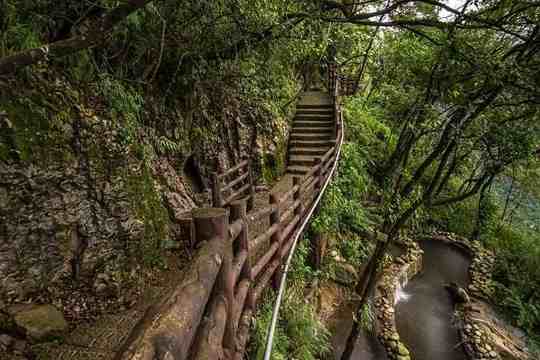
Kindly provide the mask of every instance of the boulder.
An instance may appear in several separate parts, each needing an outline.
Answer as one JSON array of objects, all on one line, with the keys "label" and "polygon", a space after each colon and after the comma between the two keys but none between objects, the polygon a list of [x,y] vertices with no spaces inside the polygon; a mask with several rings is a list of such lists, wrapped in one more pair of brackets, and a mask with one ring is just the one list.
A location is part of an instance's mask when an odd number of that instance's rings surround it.
[{"label": "boulder", "polygon": [[53,336],[58,335],[67,329],[68,325],[62,313],[53,306],[48,304],[41,305],[30,305],[17,309],[13,316],[15,324],[24,331],[27,336],[36,341],[45,340]]}]

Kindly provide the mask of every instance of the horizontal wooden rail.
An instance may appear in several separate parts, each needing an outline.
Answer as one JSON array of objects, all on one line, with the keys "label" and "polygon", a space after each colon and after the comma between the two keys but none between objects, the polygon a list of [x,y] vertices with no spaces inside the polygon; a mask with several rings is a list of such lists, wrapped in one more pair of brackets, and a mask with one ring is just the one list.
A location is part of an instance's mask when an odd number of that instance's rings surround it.
[{"label": "horizontal wooden rail", "polygon": [[262,218],[270,215],[271,213],[276,211],[277,207],[276,205],[270,204],[260,209],[249,214],[249,220],[254,221],[260,220]]},{"label": "horizontal wooden rail", "polygon": [[[254,207],[255,193],[250,162],[248,159],[244,159],[238,164],[227,170],[222,173],[214,172],[211,179],[212,185],[212,206],[217,207],[229,207],[234,200],[245,197],[248,199],[247,207],[249,211]],[[231,178],[227,181],[225,180]]]},{"label": "horizontal wooden rail", "polygon": [[227,170],[225,172],[218,175],[218,179],[222,179],[245,167],[249,164],[249,161],[247,160],[243,160],[238,164]]},{"label": "horizontal wooden rail", "polygon": [[222,188],[221,191],[224,192],[230,190],[235,186],[239,184],[246,179],[249,175],[250,174],[246,172],[246,173],[241,175],[237,178],[231,182],[227,185]]}]

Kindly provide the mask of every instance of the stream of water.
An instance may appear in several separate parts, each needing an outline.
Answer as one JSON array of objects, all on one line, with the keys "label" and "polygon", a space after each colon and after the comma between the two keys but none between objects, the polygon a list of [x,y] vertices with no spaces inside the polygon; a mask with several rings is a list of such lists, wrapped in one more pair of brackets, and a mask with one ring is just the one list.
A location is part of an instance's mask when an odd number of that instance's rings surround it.
[{"label": "stream of water", "polygon": [[452,325],[454,304],[443,285],[453,281],[465,288],[469,282],[468,271],[470,261],[468,257],[458,249],[442,242],[432,241],[424,241],[419,244],[424,251],[422,272],[400,286],[397,290],[395,314],[397,328],[402,340],[407,346],[415,360],[465,360],[466,357],[461,348],[456,328]]}]

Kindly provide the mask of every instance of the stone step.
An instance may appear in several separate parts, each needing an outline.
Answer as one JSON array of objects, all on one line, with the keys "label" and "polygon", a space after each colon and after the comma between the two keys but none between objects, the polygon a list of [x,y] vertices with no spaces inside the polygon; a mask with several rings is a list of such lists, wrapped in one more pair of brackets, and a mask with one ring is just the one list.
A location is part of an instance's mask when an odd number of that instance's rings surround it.
[{"label": "stone step", "polygon": [[331,134],[333,131],[333,127],[299,127],[293,126],[291,133],[292,134]]},{"label": "stone step", "polygon": [[294,122],[300,121],[317,122],[334,122],[333,115],[332,115],[310,114],[312,115],[299,114],[301,115],[296,114],[294,118]]},{"label": "stone step", "polygon": [[331,140],[331,133],[326,134],[322,134],[314,133],[316,134],[311,133],[307,133],[305,134],[291,134],[290,136],[290,140],[295,141],[297,140],[304,141],[327,140]]},{"label": "stone step", "polygon": [[333,127],[333,121],[329,120],[323,121],[319,120],[313,121],[307,121],[299,120],[293,122],[293,127]]},{"label": "stone step", "polygon": [[299,109],[329,109],[333,110],[334,108],[333,104],[297,104],[296,108]]},{"label": "stone step", "polygon": [[289,149],[289,155],[301,155],[320,156],[325,154],[330,147],[331,146],[326,146],[324,147],[294,147]]},{"label": "stone step", "polygon": [[313,156],[299,155],[292,155],[289,157],[288,164],[290,166],[304,166],[309,167],[314,166],[314,161],[315,157]]},{"label": "stone step", "polygon": [[297,109],[296,114],[299,115],[319,115],[332,116],[335,110],[331,109],[309,109],[305,108],[307,109]]},{"label": "stone step", "polygon": [[287,173],[295,175],[303,175],[307,173],[311,168],[310,166],[306,167],[307,166],[288,166],[287,169]]},{"label": "stone step", "polygon": [[304,147],[315,148],[313,147],[324,148],[328,149],[331,147],[335,145],[335,140],[330,139],[320,140],[309,140],[311,139],[303,140],[298,140],[290,139],[289,146],[291,148],[300,147]]}]

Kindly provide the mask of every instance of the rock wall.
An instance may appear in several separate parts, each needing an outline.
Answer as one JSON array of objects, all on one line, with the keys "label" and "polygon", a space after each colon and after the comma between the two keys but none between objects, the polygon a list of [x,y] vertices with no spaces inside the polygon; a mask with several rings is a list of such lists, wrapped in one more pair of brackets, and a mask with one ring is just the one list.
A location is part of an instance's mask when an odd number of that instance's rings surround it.
[{"label": "rock wall", "polygon": [[[107,295],[107,288],[128,282],[139,273],[139,264],[159,265],[162,250],[182,247],[183,235],[179,220],[194,207],[209,205],[209,176],[212,171],[229,168],[247,154],[255,164],[260,163],[263,153],[287,136],[287,119],[271,120],[263,126],[255,115],[243,116],[246,110],[238,100],[232,105],[234,95],[222,90],[221,106],[212,106],[215,112],[197,111],[171,107],[164,110],[155,105],[139,111],[140,123],[129,130],[125,115],[111,109],[99,93],[80,94],[67,80],[52,79],[44,88],[29,90],[30,95],[49,103],[47,107],[36,104],[29,110],[22,84],[13,79],[9,92],[0,91],[0,313],[10,304],[28,301],[42,303],[60,302],[62,306],[71,300],[75,288],[96,295]],[[85,317],[75,311],[67,317],[75,319]],[[174,143],[166,137],[178,139],[178,130],[185,138]],[[206,105],[199,102],[191,105],[196,108]]]},{"label": "rock wall", "polygon": [[396,257],[384,267],[381,278],[378,282],[374,301],[375,315],[376,315],[375,328],[378,338],[385,348],[390,359],[397,360],[409,360],[411,357],[407,348],[400,340],[400,337],[397,331],[394,314],[395,297],[397,288],[405,283],[422,269],[422,251],[416,242],[409,241],[405,244],[406,250],[404,254]]}]

